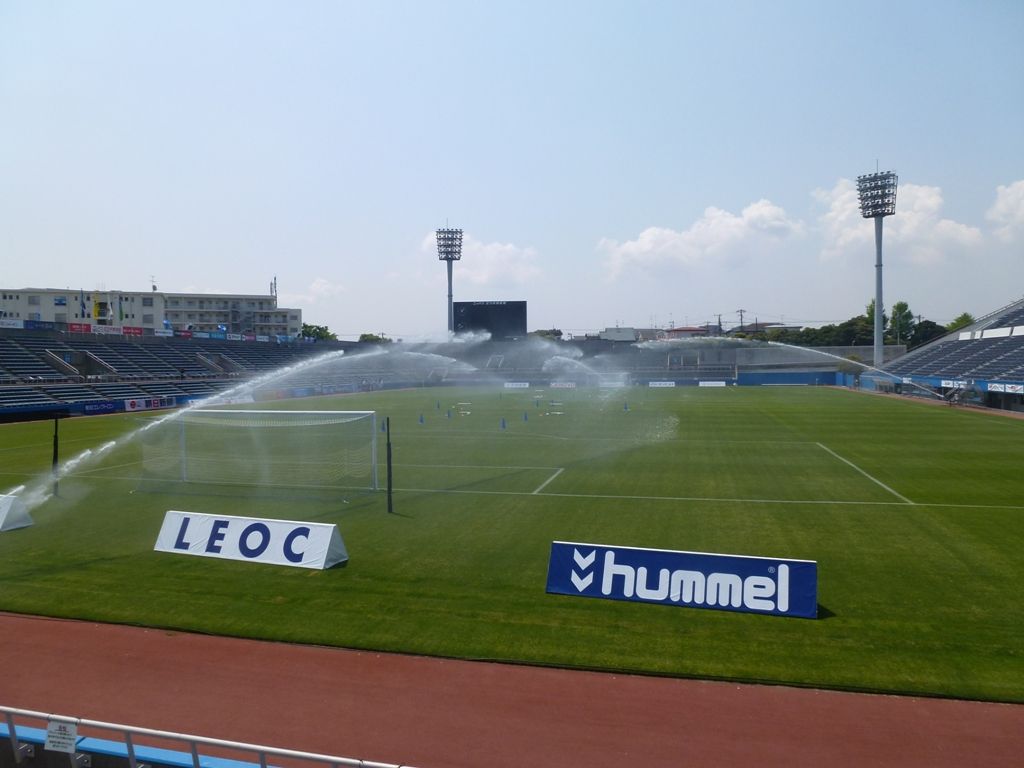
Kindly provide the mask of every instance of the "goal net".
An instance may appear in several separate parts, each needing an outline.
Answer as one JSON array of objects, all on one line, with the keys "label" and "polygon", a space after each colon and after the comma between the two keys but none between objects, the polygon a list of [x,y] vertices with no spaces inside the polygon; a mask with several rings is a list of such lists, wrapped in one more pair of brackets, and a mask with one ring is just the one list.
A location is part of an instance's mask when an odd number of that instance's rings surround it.
[{"label": "goal net", "polygon": [[143,469],[145,478],[193,483],[254,486],[356,489],[377,489],[376,413],[372,411],[320,411],[229,409],[196,409],[185,411],[146,439],[143,448]]}]

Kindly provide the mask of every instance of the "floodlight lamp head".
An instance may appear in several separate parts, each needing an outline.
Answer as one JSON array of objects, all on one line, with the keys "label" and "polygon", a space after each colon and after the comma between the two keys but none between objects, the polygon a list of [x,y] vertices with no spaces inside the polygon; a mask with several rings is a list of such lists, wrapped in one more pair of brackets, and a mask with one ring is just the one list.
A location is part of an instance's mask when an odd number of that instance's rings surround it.
[{"label": "floodlight lamp head", "polygon": [[898,179],[896,172],[888,171],[857,176],[857,186],[861,212],[863,218],[878,218],[894,214]]},{"label": "floodlight lamp head", "polygon": [[438,254],[439,260],[448,261],[461,260],[461,255],[463,231],[461,229],[445,228],[436,230],[436,237]]}]

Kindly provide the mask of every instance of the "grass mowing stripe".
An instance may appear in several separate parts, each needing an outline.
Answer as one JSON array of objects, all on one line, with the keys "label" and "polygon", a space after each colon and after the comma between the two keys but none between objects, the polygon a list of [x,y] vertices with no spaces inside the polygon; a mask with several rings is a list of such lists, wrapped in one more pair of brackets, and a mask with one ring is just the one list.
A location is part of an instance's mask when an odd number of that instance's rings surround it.
[{"label": "grass mowing stripe", "polygon": [[[822,506],[906,507],[907,503],[902,501],[822,500],[666,496],[621,495],[547,492],[541,491],[517,491],[470,489],[453,489],[394,487],[393,491],[397,493],[422,494],[444,494],[498,496],[537,496],[541,497],[641,501],[700,502],[734,504]],[[1024,510],[1024,505],[949,504],[926,502],[911,504],[916,507],[925,508],[979,510]],[[306,484],[301,486],[268,486],[268,489],[296,489],[352,491],[366,491],[362,486],[327,486]],[[95,479],[130,483],[139,480],[134,476],[103,475]],[[67,478],[79,478],[93,473],[85,472],[67,475]],[[205,485],[233,487],[230,483],[220,484],[206,481]]]},{"label": "grass mowing stripe", "polygon": [[907,504],[914,504],[914,502],[908,499],[874,477],[851,461],[839,455],[818,441],[817,445],[836,458],[845,463],[867,478],[881,487]]},{"label": "grass mowing stripe", "polygon": [[[530,492],[474,489],[451,489],[401,488],[395,487],[394,492],[440,494],[520,496],[533,496],[558,498],[641,501],[700,502],[733,504],[812,505],[891,506],[906,507],[906,502],[843,500],[758,499],[754,498],[734,498],[630,495],[542,492],[534,491]],[[1010,509],[1024,509],[1024,507],[998,507]]]}]

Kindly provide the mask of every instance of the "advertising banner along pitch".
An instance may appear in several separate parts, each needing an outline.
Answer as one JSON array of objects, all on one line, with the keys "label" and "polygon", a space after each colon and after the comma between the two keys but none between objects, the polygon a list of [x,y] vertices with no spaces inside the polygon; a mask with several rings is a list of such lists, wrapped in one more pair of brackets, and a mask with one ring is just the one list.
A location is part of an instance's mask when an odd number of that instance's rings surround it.
[{"label": "advertising banner along pitch", "polygon": [[317,569],[325,569],[349,560],[347,552],[336,525],[206,514],[171,510],[167,511],[154,549],[163,552]]},{"label": "advertising banner along pitch", "polygon": [[552,542],[546,591],[553,594],[722,610],[807,618],[817,618],[817,565],[815,561],[637,548],[568,542]]}]

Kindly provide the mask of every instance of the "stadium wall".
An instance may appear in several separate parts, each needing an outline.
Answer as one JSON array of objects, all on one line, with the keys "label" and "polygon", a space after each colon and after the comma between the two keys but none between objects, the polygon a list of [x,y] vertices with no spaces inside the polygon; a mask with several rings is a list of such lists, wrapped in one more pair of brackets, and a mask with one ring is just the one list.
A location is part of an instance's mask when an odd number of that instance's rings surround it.
[{"label": "stadium wall", "polygon": [[831,371],[793,371],[771,372],[764,371],[754,372],[741,371],[738,376],[737,383],[742,386],[803,385],[826,386],[833,386],[841,383],[842,373]]}]

